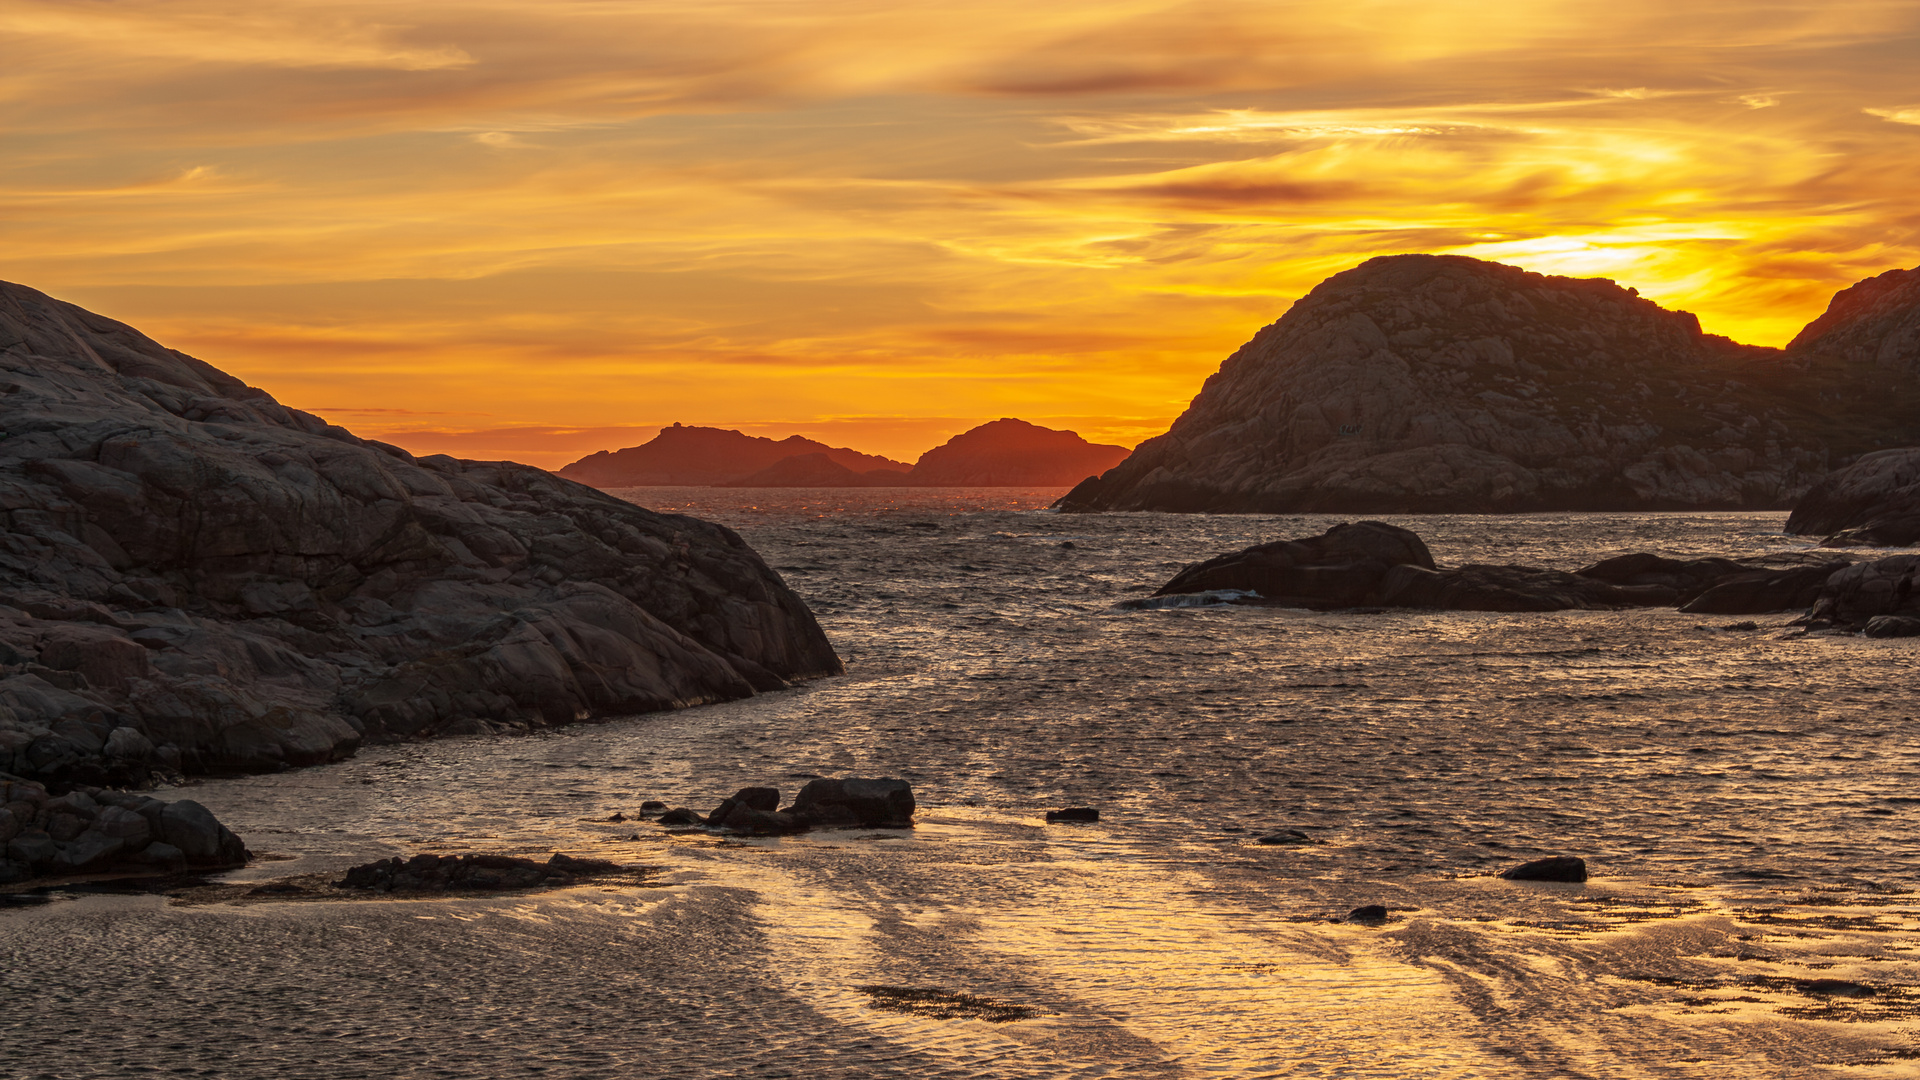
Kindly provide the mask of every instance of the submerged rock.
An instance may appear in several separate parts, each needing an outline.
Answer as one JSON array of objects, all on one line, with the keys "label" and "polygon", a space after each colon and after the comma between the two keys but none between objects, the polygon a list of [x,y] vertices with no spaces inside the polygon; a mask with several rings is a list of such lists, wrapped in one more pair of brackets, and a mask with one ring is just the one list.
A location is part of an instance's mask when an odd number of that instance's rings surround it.
[{"label": "submerged rock", "polygon": [[734,532],[690,517],[654,513],[531,467],[414,454],[358,437],[111,320],[16,285],[0,284],[0,489],[8,517],[0,548],[0,769],[57,783],[134,784],[156,771],[268,770],[337,760],[363,742],[535,727],[735,698],[842,670],[810,611]]},{"label": "submerged rock", "polygon": [[169,803],[144,795],[80,786],[55,797],[40,783],[0,773],[0,885],[42,877],[81,874],[175,872],[190,869],[226,869],[244,865],[252,857],[242,841],[200,804],[189,799]]},{"label": "submerged rock", "polygon": [[1820,479],[1796,505],[1784,529],[1790,534],[1825,536],[1824,546],[1861,546],[1906,547],[1920,545],[1920,448],[1910,447],[1868,453],[1851,465]]},{"label": "submerged rock", "polygon": [[1583,882],[1589,879],[1584,859],[1568,856],[1556,856],[1528,862],[1502,872],[1497,876],[1510,880],[1573,882]]},{"label": "submerged rock", "polygon": [[1250,513],[1379,513],[1786,508],[1841,458],[1912,441],[1920,397],[1920,270],[1889,273],[1840,293],[1827,313],[1784,350],[1745,346],[1703,332],[1695,315],[1665,309],[1610,280],[1555,277],[1458,256],[1400,255],[1377,258],[1325,280],[1225,361],[1166,433],[1143,443],[1122,464],[1076,487],[1056,505],[1070,511],[1141,510]]},{"label": "submerged rock", "polygon": [[1057,822],[1071,822],[1086,823],[1097,822],[1100,817],[1099,812],[1096,808],[1080,807],[1071,807],[1063,809],[1045,812],[1045,820],[1050,823]]}]

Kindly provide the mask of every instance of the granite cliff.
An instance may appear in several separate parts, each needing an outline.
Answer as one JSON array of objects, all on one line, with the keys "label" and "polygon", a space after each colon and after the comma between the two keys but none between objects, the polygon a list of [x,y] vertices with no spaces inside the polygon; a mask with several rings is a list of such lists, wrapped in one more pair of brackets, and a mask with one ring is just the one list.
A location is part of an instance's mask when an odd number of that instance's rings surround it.
[{"label": "granite cliff", "polygon": [[21,286],[0,283],[0,766],[0,770],[54,784],[138,782],[153,771],[261,770],[344,757],[360,742],[517,729],[729,699],[842,669],[807,606],[731,530],[692,518],[654,513],[531,467],[423,456],[360,438],[113,321]]},{"label": "granite cliff", "polygon": [[1829,470],[1871,451],[1920,442],[1920,271],[1894,271],[1840,292],[1829,310],[1784,350],[1747,346],[1703,333],[1694,315],[1667,310],[1608,280],[1553,277],[1457,256],[1406,255],[1377,258],[1323,282],[1227,360],[1166,434],[1148,441],[1118,467],[1077,487],[1058,504],[1062,509],[1242,512],[1504,512],[1550,510],[1785,509]]}]

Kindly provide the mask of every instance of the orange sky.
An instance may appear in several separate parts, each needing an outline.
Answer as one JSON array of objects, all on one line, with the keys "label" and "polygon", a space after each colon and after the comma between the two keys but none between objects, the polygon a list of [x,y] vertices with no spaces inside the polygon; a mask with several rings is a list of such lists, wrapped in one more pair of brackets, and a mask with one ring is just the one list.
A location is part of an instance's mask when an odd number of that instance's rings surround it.
[{"label": "orange sky", "polygon": [[556,0],[347,3],[256,0],[9,0],[0,10],[0,276],[100,310],[355,430],[417,449],[558,465],[592,450],[638,443],[673,420],[810,436],[906,459],[974,423],[1008,414],[1126,444],[1163,430],[1225,355],[1321,278],[1378,253],[1463,252],[1550,272],[1610,276],[1745,342],[1782,343],[1845,283],[1920,260],[1920,2],[1286,2],[709,0]]}]

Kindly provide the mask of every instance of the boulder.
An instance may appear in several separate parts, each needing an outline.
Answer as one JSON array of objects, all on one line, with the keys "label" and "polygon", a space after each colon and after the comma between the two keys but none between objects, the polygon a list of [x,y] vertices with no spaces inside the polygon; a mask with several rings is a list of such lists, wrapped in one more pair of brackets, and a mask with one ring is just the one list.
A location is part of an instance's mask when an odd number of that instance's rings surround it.
[{"label": "boulder", "polygon": [[839,779],[822,778],[809,781],[796,796],[794,803],[785,813],[814,827],[834,827],[848,822],[861,827],[903,828],[912,826],[916,803],[910,786],[906,781],[892,778],[848,778]]},{"label": "boulder", "polygon": [[1880,615],[1869,618],[1862,631],[1866,637],[1874,638],[1912,637],[1920,635],[1920,616],[1904,615]]},{"label": "boulder", "polygon": [[1412,531],[1377,521],[1338,524],[1319,536],[1273,542],[1222,555],[1188,567],[1154,592],[1156,596],[1235,590],[1255,594],[1261,601],[1278,605],[1324,608],[1352,607],[1368,603],[1389,570],[1403,565],[1432,570],[1435,564],[1423,541]]},{"label": "boulder", "polygon": [[1584,859],[1568,856],[1557,856],[1527,862],[1501,872],[1498,876],[1510,880],[1569,882],[1583,882],[1589,879]]},{"label": "boulder", "polygon": [[202,805],[192,800],[181,800],[165,806],[158,824],[158,839],[182,851],[190,866],[217,868],[244,865],[250,856],[242,841],[222,824]]},{"label": "boulder", "polygon": [[669,827],[683,827],[703,825],[706,819],[696,811],[689,808],[675,808],[664,812],[658,819],[658,824]]},{"label": "boulder", "polygon": [[1916,585],[1920,585],[1920,555],[1900,555],[1854,564],[1835,572],[1827,580],[1808,618],[1809,622],[1826,622],[1838,627],[1864,629],[1878,616],[1920,616],[1920,595],[1916,595]]},{"label": "boulder", "polygon": [[1920,545],[1920,447],[1907,447],[1867,453],[1857,461],[1820,479],[1797,503],[1784,529],[1790,534],[1824,536],[1823,546],[1863,546],[1908,547]]},{"label": "boulder", "polygon": [[1920,271],[1893,272],[1840,293],[1825,315],[1784,350],[1741,345],[1704,332],[1693,314],[1666,309],[1611,281],[1549,276],[1458,255],[1396,255],[1377,258],[1325,280],[1223,362],[1167,432],[1143,443],[1121,464],[1077,486],[1056,504],[1061,510],[1351,514],[1788,508],[1839,459],[1912,441],[1920,404]]},{"label": "boulder", "polygon": [[737,698],[842,670],[806,604],[730,529],[679,515],[659,514],[528,466],[414,454],[358,437],[114,321],[17,285],[0,283],[0,488],[9,517],[0,559],[0,770],[64,785],[140,784],[156,772],[266,771],[338,760],[362,743],[538,727]]}]

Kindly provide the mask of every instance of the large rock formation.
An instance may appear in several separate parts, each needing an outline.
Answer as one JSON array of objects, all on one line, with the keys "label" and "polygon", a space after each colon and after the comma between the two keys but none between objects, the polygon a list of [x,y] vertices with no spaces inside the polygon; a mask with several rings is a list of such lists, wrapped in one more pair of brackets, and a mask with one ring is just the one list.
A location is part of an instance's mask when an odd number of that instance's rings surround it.
[{"label": "large rock formation", "polygon": [[169,803],[146,796],[82,786],[55,797],[41,784],[0,772],[0,886],[40,877],[123,872],[140,873],[177,872],[189,869],[223,869],[244,865],[251,856],[243,842],[200,804],[187,799]]},{"label": "large rock formation", "polygon": [[1666,310],[1607,280],[1553,277],[1456,256],[1381,257],[1326,280],[1226,361],[1167,433],[1145,443],[1119,467],[1077,488],[1059,503],[1062,509],[1248,512],[1453,512],[1604,509],[1785,508],[1833,465],[1877,449],[1920,442],[1920,271],[1894,272],[1848,290],[1786,350],[1742,346],[1702,332],[1694,315]]},{"label": "large rock formation", "polygon": [[1920,448],[1903,448],[1870,453],[1849,466],[1821,479],[1795,507],[1784,529],[1790,534],[1824,536],[1826,546],[1868,546],[1901,547],[1920,545]]},{"label": "large rock formation", "polygon": [[113,321],[16,285],[0,287],[0,679],[0,770],[58,783],[136,782],[151,770],[257,770],[325,761],[349,753],[358,742],[543,725],[734,698],[842,669],[809,610],[733,531],[688,517],[657,514],[527,466],[423,457],[357,437]]},{"label": "large rock formation", "polygon": [[819,454],[855,474],[881,468],[906,472],[908,464],[846,448],[836,448],[796,435],[780,440],[751,436],[735,430],[675,424],[645,444],[613,451],[600,451],[561,468],[558,475],[600,488],[727,484],[764,470],[790,458]]},{"label": "large rock formation", "polygon": [[1075,432],[1046,428],[1017,419],[1003,418],[972,428],[920,456],[906,481],[917,486],[1068,486],[1115,466],[1129,455],[1127,448],[1118,445],[1089,443]]}]

